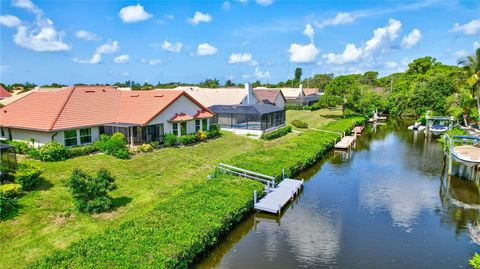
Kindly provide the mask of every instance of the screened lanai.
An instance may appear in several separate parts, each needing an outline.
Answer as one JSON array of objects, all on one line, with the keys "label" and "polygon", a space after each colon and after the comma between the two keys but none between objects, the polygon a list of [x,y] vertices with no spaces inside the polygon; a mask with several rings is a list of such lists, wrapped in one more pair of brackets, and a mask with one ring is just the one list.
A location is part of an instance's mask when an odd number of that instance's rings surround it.
[{"label": "screened lanai", "polygon": [[215,105],[208,108],[215,113],[213,120],[213,124],[218,124],[221,128],[234,129],[256,130],[261,131],[269,131],[285,125],[285,109],[276,106],[265,104],[254,104],[250,105],[246,104],[244,105]]}]

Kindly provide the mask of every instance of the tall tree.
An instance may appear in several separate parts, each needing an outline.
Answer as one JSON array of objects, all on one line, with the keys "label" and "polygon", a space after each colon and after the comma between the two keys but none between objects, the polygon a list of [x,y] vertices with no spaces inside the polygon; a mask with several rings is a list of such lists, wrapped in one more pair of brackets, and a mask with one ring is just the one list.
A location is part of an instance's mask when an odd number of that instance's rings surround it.
[{"label": "tall tree", "polygon": [[472,96],[476,95],[477,103],[477,108],[479,119],[480,117],[480,92],[479,94],[480,88],[480,48],[477,48],[474,55],[467,56],[466,58],[458,61],[458,64],[464,67],[465,72],[467,73],[468,79],[468,83],[472,88]]},{"label": "tall tree", "polygon": [[295,79],[294,79],[296,83],[299,83],[301,79],[303,73],[302,68],[297,67],[295,70]]}]

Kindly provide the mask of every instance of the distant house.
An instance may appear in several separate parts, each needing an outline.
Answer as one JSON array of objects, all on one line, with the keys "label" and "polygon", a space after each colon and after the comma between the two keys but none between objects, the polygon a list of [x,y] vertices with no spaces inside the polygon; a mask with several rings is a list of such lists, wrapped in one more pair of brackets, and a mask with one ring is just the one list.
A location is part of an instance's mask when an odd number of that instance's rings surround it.
[{"label": "distant house", "polygon": [[0,85],[0,100],[11,97],[13,95],[5,89]]},{"label": "distant house", "polygon": [[[285,125],[285,117],[284,100],[283,95],[277,93],[276,95],[272,92],[254,91],[250,83],[246,83],[245,88],[246,96],[243,102],[236,104],[216,104],[208,107],[215,115],[211,122],[218,124],[223,129],[231,131],[238,134],[246,134],[250,133],[259,135],[265,132],[269,132]],[[263,100],[261,96],[265,97]]]},{"label": "distant house", "polygon": [[276,89],[258,88],[254,88],[253,91],[256,98],[261,103],[274,105],[278,107],[284,108],[285,107],[286,99],[283,94],[281,90]]},{"label": "distant house", "polygon": [[208,130],[214,113],[187,93],[182,91],[166,90],[138,91],[123,91],[111,86],[77,86],[45,91],[35,91],[15,101],[0,109],[0,127],[2,139],[28,141],[34,140],[36,146],[54,140],[67,146],[73,146],[86,144],[96,141],[102,133],[110,135],[116,132],[120,132],[124,134],[131,145],[154,141],[163,142],[164,134],[173,133],[179,136],[191,133],[201,129]]},{"label": "distant house", "polygon": [[313,104],[319,100],[320,96],[320,95],[317,90],[308,88],[309,89],[304,89],[302,84],[300,84],[298,88],[281,88],[282,93],[285,97],[287,105],[308,106]]}]

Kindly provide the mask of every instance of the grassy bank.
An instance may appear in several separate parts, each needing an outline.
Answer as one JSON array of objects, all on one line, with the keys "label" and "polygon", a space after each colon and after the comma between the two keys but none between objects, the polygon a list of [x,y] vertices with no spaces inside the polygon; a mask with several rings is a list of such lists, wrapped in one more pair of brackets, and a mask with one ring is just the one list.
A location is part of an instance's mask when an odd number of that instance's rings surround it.
[{"label": "grassy bank", "polygon": [[[108,230],[104,233],[73,244],[65,250],[60,250],[32,265],[32,267],[48,268],[53,267],[101,267],[118,268],[125,267],[132,268],[141,267],[166,268],[187,267],[194,257],[216,242],[219,236],[248,212],[252,204],[252,190],[260,190],[262,186],[248,180],[222,178],[195,184],[191,189],[185,189],[175,196],[162,202],[146,215],[124,224],[117,228]],[[230,163],[246,168],[278,176],[283,168],[287,168],[287,175],[293,174],[311,165],[323,155],[340,136],[333,134],[327,134],[314,131],[309,131],[297,136],[291,137],[270,147],[245,153],[230,159]],[[349,118],[336,122],[337,128],[350,128],[364,118]],[[326,127],[334,128],[329,123]]]}]

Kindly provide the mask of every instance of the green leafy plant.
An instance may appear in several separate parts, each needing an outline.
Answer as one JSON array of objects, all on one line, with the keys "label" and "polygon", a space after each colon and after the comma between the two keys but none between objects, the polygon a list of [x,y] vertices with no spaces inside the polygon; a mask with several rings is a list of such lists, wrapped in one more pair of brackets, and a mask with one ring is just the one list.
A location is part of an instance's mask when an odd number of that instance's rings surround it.
[{"label": "green leafy plant", "polygon": [[90,144],[92,145],[87,145],[72,147],[68,147],[67,150],[67,158],[72,158],[76,157],[89,155],[93,153],[97,152],[100,150],[94,145],[96,144]]},{"label": "green leafy plant", "polygon": [[6,143],[14,147],[15,148],[17,153],[20,154],[27,154],[29,150],[31,147],[27,142],[19,141],[12,141],[8,140],[10,141],[6,141]]},{"label": "green leafy plant", "polygon": [[67,155],[67,151],[64,145],[61,144],[55,141],[50,141],[43,146],[38,149],[38,152],[40,160],[49,162],[62,161],[66,159]]},{"label": "green leafy plant", "polygon": [[18,204],[16,198],[5,195],[3,191],[0,191],[0,219],[4,219],[9,214],[15,210],[18,206]]},{"label": "green leafy plant", "polygon": [[4,184],[0,185],[0,192],[3,193],[4,196],[9,197],[17,197],[21,195],[22,191],[22,185],[14,183],[6,183],[8,184]]},{"label": "green leafy plant", "polygon": [[150,145],[155,149],[159,148],[160,146],[160,142],[158,141],[154,141],[150,142]]},{"label": "green leafy plant", "polygon": [[292,125],[298,128],[308,128],[308,123],[305,122],[300,120],[293,120],[292,123]]},{"label": "green leafy plant", "polygon": [[469,260],[469,264],[474,268],[476,269],[480,269],[480,254],[476,253],[474,253],[474,256]]},{"label": "green leafy plant", "polygon": [[292,131],[292,127],[290,126],[285,126],[287,127],[283,127],[271,132],[262,134],[261,138],[265,140],[270,140],[278,138],[286,135]]},{"label": "green leafy plant", "polygon": [[150,144],[143,144],[137,147],[137,149],[141,152],[150,152],[154,150],[153,146]]},{"label": "green leafy plant", "polygon": [[116,189],[115,179],[110,174],[108,171],[103,169],[99,170],[95,176],[91,176],[79,169],[75,169],[67,180],[66,185],[74,198],[75,206],[80,212],[95,213],[104,212],[111,208],[112,204],[112,199],[108,192]]},{"label": "green leafy plant", "polygon": [[218,125],[214,124],[210,126],[210,128],[207,132],[207,138],[213,138],[217,137],[221,135],[220,128]]},{"label": "green leafy plant", "polygon": [[16,170],[14,177],[16,182],[21,185],[22,189],[25,190],[29,190],[33,189],[38,182],[39,178],[43,171],[34,166],[30,164],[23,164],[23,163],[18,166],[17,172]]},{"label": "green leafy plant", "polygon": [[189,135],[184,135],[180,137],[179,138],[179,142],[183,145],[187,145],[192,144],[198,142],[198,139],[196,134],[191,134]]},{"label": "green leafy plant", "polygon": [[206,139],[207,139],[207,133],[204,131],[200,130],[196,132],[197,139],[198,141],[202,141]]},{"label": "green leafy plant", "polygon": [[164,145],[167,146],[173,146],[177,143],[178,139],[178,137],[176,135],[172,134],[166,134],[164,138]]},{"label": "green leafy plant", "polygon": [[122,159],[129,159],[129,154],[127,142],[125,136],[121,133],[117,132],[110,137],[110,136],[103,134],[100,137],[95,143],[94,146],[106,154],[111,155],[117,158]]}]

